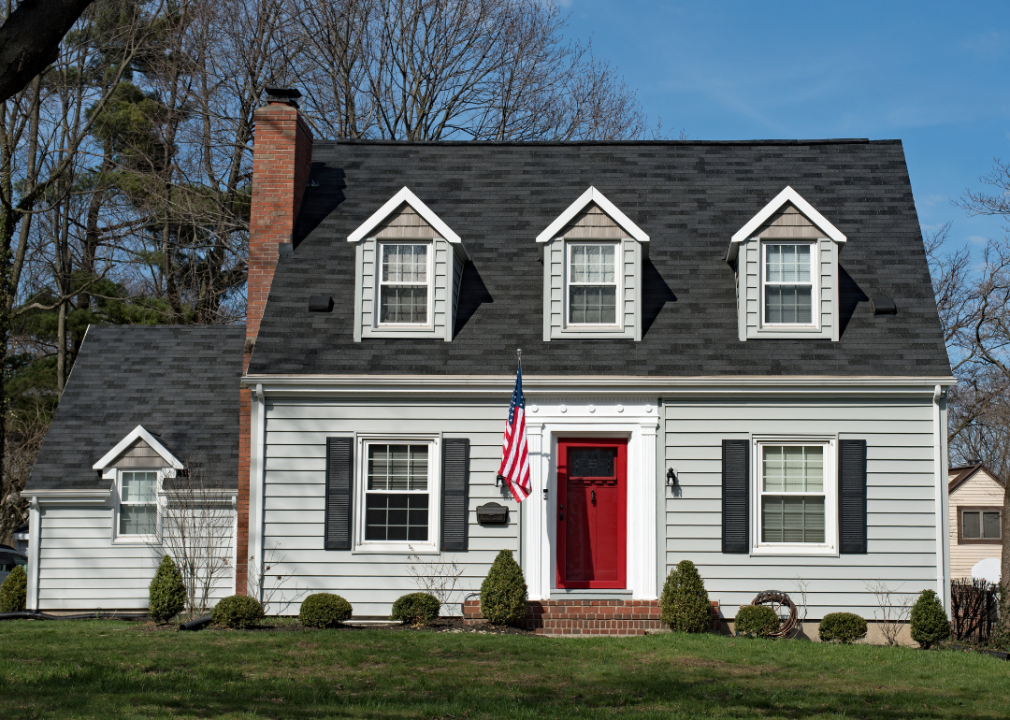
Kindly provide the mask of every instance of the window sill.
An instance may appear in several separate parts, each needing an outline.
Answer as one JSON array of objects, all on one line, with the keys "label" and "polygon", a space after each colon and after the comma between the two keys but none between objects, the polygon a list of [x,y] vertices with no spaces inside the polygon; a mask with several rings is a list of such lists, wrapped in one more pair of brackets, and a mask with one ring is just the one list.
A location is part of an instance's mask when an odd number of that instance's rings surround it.
[{"label": "window sill", "polygon": [[118,536],[113,539],[113,545],[148,546],[157,543],[157,537],[153,535],[148,536]]},{"label": "window sill", "polygon": [[605,332],[614,333],[621,333],[625,331],[625,327],[610,325],[569,325],[561,329],[562,333],[576,334]]},{"label": "window sill", "polygon": [[423,544],[411,544],[407,542],[397,542],[395,543],[363,543],[354,547],[351,554],[383,554],[420,555],[437,555],[441,552],[436,545],[427,543]]},{"label": "window sill", "polygon": [[807,557],[811,556],[830,557],[839,557],[838,550],[834,547],[819,545],[761,545],[756,547],[752,547],[750,554],[753,557],[775,556],[794,557]]},{"label": "window sill", "polygon": [[760,326],[757,330],[758,332],[779,333],[818,333],[822,331],[822,327],[809,325],[775,325],[767,324]]}]

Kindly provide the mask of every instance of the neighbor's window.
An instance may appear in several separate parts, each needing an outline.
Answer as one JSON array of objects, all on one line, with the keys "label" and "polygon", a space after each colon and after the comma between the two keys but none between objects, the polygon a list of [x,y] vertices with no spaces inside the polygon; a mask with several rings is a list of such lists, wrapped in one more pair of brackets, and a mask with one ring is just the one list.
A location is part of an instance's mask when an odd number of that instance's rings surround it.
[{"label": "neighbor's window", "polygon": [[797,244],[765,243],[764,301],[764,323],[770,325],[813,325],[813,287],[811,267],[812,251],[812,244]]},{"label": "neighbor's window", "polygon": [[617,306],[618,288],[617,255],[618,244],[614,243],[568,243],[568,323],[574,325],[617,325]]},{"label": "neighbor's window", "polygon": [[120,478],[119,517],[119,536],[146,536],[155,535],[157,528],[157,471],[122,471]]},{"label": "neighbor's window", "polygon": [[429,542],[429,530],[430,444],[384,444],[368,443],[367,450],[364,541],[369,542]]},{"label": "neighbor's window", "polygon": [[1001,507],[973,507],[971,508],[960,508],[959,542],[987,544],[1000,544],[1002,539],[1001,528]]},{"label": "neighbor's window", "polygon": [[826,507],[824,446],[784,445],[762,445],[761,449],[760,524],[760,543],[805,543],[824,544],[826,535]]},{"label": "neighbor's window", "polygon": [[429,262],[430,256],[428,243],[416,243],[404,244],[382,243],[380,247],[381,261],[379,284],[379,324],[402,325],[428,325],[428,319],[430,271]]}]

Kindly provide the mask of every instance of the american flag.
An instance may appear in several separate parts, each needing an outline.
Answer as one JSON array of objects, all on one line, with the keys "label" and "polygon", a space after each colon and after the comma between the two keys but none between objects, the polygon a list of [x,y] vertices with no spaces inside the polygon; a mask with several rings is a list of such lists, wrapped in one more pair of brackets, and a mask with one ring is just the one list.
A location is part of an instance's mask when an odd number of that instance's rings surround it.
[{"label": "american flag", "polygon": [[520,503],[531,494],[531,487],[525,421],[525,403],[522,388],[522,374],[520,362],[511,399],[507,424],[504,432],[502,460],[498,475],[503,478],[516,501]]}]

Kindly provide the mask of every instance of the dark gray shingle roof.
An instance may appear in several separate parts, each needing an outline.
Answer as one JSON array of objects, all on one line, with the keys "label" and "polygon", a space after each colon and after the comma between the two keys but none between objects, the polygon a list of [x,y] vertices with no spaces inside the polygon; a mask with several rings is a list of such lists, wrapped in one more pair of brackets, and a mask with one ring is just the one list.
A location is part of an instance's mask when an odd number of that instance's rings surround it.
[{"label": "dark gray shingle roof", "polygon": [[[314,149],[312,178],[298,222],[295,253],[280,260],[249,372],[332,374],[508,374],[514,372],[516,347],[521,347],[527,374],[694,376],[703,375],[865,375],[948,376],[950,372],[934,302],[902,146],[898,141],[749,142],[745,143],[448,143],[320,142]],[[464,274],[454,341],[373,339],[352,342],[354,250],[345,238],[403,186],[407,186],[460,235],[473,261]],[[788,184],[849,237],[841,255],[841,342],[818,340],[738,340],[734,274],[725,259],[731,236]],[[542,272],[534,238],[592,184],[651,236],[650,261],[644,269],[645,334],[642,341],[542,340]],[[894,297],[899,313],[894,316],[872,316],[869,299],[876,296]],[[336,306],[331,314],[307,312],[311,295],[332,295]]]},{"label": "dark gray shingle roof", "polygon": [[26,492],[36,489],[83,489],[103,486],[99,473],[91,467],[139,424],[143,426],[183,463],[200,463],[206,484],[228,488],[237,488],[239,393],[245,327],[239,326],[90,326],[63,396],[30,477]]}]

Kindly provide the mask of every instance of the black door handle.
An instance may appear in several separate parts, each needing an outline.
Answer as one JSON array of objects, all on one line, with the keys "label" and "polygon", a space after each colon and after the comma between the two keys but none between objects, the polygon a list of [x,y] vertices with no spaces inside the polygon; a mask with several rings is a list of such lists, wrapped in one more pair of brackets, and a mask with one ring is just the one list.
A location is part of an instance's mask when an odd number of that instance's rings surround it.
[{"label": "black door handle", "polygon": [[564,515],[563,504],[559,504],[559,520],[564,520]]},{"label": "black door handle", "polygon": [[595,490],[591,490],[591,501],[594,506],[596,503]]}]

